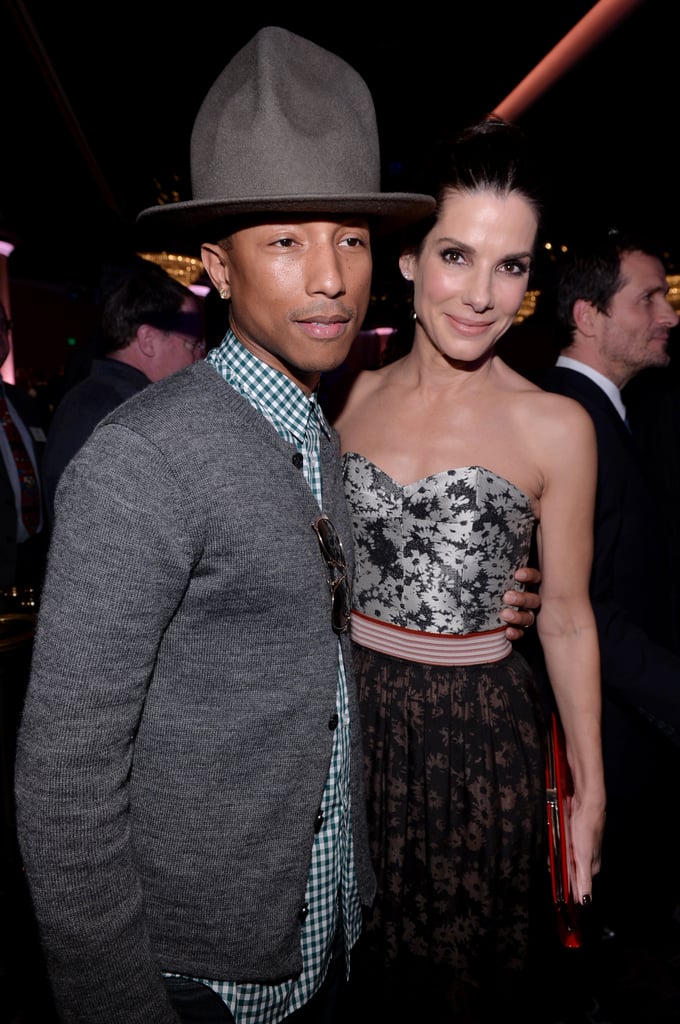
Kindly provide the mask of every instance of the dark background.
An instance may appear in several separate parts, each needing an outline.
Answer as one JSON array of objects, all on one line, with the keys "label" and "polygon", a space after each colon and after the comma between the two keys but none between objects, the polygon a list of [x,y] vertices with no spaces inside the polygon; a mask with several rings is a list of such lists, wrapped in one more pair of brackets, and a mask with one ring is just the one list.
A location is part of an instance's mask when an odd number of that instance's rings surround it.
[{"label": "dark background", "polygon": [[[27,283],[38,281],[77,305],[91,303],[103,260],[136,243],[135,215],[160,199],[190,199],[189,141],[194,118],[205,94],[233,54],[264,24],[280,24],[341,55],[362,74],[374,94],[382,148],[383,188],[404,189],[415,153],[434,138],[492,110],[595,4],[576,0],[502,3],[478,0],[456,5],[321,5],[300,16],[286,17],[287,5],[179,4],[124,0],[105,5],[43,0],[3,0],[0,9],[0,93],[2,100],[0,147],[0,236],[11,236],[17,245],[9,263],[14,308],[23,302]],[[569,244],[584,226],[637,222],[661,235],[673,267],[680,259],[675,111],[678,70],[678,29],[672,6],[659,0],[643,0],[629,8],[615,27],[516,120],[549,157],[550,190],[544,230],[556,246]],[[21,324],[15,314],[15,350],[20,360]]]}]

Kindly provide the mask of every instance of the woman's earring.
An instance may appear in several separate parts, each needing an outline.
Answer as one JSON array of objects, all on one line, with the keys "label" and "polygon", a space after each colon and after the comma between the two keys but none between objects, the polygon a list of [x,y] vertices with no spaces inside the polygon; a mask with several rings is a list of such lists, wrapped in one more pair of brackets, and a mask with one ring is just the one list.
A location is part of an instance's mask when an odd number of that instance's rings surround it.
[{"label": "woman's earring", "polygon": [[411,275],[410,274],[408,271],[403,271],[403,276],[405,280],[410,280]]},{"label": "woman's earring", "polygon": [[226,289],[222,288],[224,289],[220,289],[219,294],[221,299],[223,300],[227,300],[228,296]]}]

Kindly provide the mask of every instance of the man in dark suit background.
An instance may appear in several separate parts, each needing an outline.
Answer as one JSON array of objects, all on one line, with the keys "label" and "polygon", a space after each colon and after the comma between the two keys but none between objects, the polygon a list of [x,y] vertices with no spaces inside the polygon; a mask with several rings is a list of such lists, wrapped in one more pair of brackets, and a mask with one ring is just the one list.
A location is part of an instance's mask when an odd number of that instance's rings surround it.
[{"label": "man in dark suit background", "polygon": [[55,492],[64,469],[91,434],[97,424],[110,412],[152,383],[191,364],[205,355],[205,326],[202,300],[158,266],[140,257],[132,258],[119,267],[108,267],[99,334],[96,340],[96,348],[87,373],[64,394],[57,406],[48,430],[46,444],[40,465],[49,525],[53,525]]},{"label": "man in dark suit background", "polygon": [[[46,551],[46,521],[38,468],[45,440],[45,435],[38,405],[29,395],[0,378],[0,591],[11,591],[13,587],[39,589],[43,574]],[[10,351],[10,323],[4,305],[0,300],[0,367],[4,364]],[[22,474],[27,470],[26,475],[35,505],[35,518],[33,522],[22,517]],[[17,444],[22,450],[17,464]]]},{"label": "man in dark suit background", "polygon": [[598,624],[603,680],[603,743],[607,792],[607,823],[604,837],[602,870],[593,893],[593,915],[606,934],[632,941],[645,928],[645,939],[669,933],[678,899],[677,807],[680,776],[680,656],[673,647],[671,592],[676,581],[662,579],[669,562],[668,541],[656,512],[657,496],[627,422],[621,390],[644,369],[667,366],[669,337],[679,318],[667,299],[668,284],[661,254],[651,242],[613,231],[602,240],[573,254],[561,268],[557,296],[557,316],[567,335],[557,362],[539,382],[545,389],[572,397],[588,409],[597,434],[599,471],[595,516],[591,597]]}]

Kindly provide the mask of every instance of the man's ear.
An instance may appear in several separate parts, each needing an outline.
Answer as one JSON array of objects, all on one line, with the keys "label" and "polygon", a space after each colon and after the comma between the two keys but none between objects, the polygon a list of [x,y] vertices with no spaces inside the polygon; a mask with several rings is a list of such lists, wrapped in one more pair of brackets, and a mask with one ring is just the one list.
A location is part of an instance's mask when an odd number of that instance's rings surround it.
[{"label": "man's ear", "polygon": [[139,349],[144,356],[149,359],[153,358],[156,352],[159,341],[159,329],[148,324],[141,324],[138,328],[135,335],[135,340]]},{"label": "man's ear", "polygon": [[413,280],[413,254],[408,252],[402,254],[399,258],[399,266],[402,276],[407,280]]},{"label": "man's ear", "polygon": [[221,298],[226,299],[230,298],[230,288],[228,267],[226,265],[226,256],[219,246],[204,243],[201,247],[201,256],[204,267],[212,283],[218,292]]},{"label": "man's ear", "polygon": [[577,299],[574,303],[572,315],[575,324],[580,333],[589,337],[593,336],[596,332],[595,324],[596,318],[600,315],[599,312],[592,303],[584,299]]}]

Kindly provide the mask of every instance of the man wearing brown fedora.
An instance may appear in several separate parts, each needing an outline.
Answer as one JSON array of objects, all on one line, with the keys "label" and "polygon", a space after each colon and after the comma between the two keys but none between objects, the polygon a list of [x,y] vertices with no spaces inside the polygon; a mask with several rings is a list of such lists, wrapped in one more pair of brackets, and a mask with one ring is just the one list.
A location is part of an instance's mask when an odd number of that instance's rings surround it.
[{"label": "man wearing brown fedora", "polygon": [[[381,192],[378,141],[371,93],[356,72],[338,57],[280,28],[265,28],[238,53],[210,89],[191,135],[193,200],[142,212],[141,225],[200,237],[205,268],[229,307],[230,329],[207,359],[145,389],[100,423],[63,475],[29,689],[20,732],[16,790],[20,841],[59,1015],[82,1024],[169,1024],[176,1021],[327,1022],[338,1020],[339,991],[374,883],[366,842],[360,729],[348,638],[352,545],[336,440],[315,400],[320,374],[343,362],[367,312],[371,277],[370,230],[410,223],[433,209],[430,196]],[[522,625],[531,620],[516,610],[507,621]]]}]

